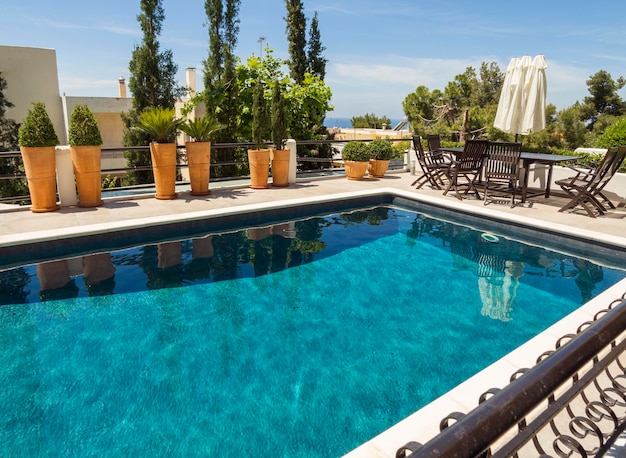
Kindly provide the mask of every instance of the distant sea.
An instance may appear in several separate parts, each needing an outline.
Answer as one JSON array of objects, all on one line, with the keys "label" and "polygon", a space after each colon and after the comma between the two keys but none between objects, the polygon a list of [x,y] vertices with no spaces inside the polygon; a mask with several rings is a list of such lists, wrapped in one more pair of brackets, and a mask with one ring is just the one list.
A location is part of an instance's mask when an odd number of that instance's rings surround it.
[{"label": "distant sea", "polygon": [[[350,122],[351,118],[347,118],[327,117],[324,122],[324,126],[328,128],[338,127],[343,128],[348,128],[352,127]],[[402,119],[391,119],[391,126],[388,128],[392,129],[401,122],[404,120]]]}]

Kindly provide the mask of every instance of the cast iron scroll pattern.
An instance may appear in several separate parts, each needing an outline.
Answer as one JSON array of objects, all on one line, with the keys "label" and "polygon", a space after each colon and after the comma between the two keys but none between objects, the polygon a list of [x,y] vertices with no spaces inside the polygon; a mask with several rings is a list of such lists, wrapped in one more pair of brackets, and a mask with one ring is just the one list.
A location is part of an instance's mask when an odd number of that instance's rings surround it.
[{"label": "cast iron scroll pattern", "polygon": [[[626,315],[626,292],[621,297],[611,302],[607,308],[597,312],[592,321],[583,322],[573,334],[564,335],[556,341],[555,349],[544,352],[536,360],[553,380],[545,380],[545,386],[553,387],[523,415],[518,416],[511,410],[511,422],[506,431],[492,433],[495,414],[476,415],[484,402],[511,388],[516,384],[509,384],[504,389],[492,388],[479,396],[479,406],[469,413],[452,412],[440,421],[440,434],[426,443],[410,442],[397,450],[396,458],[436,456],[443,456],[434,451],[441,450],[441,443],[447,443],[447,452],[454,451],[454,457],[506,458],[518,457],[600,457],[610,450],[616,440],[626,428],[626,329],[623,325]],[[462,429],[453,434],[455,424],[470,416],[486,420],[483,425],[469,424],[473,434],[467,435],[468,424],[462,425]],[[511,375],[510,382],[519,381],[518,385],[525,383],[524,376],[530,373],[532,369],[520,369]],[[575,361],[576,355],[590,346],[592,342],[600,342],[593,351]],[[554,367],[561,376],[556,378],[548,366]],[[563,354],[573,355],[574,359],[564,360]],[[493,404],[487,408],[495,412],[499,407]],[[524,390],[518,390],[517,396],[525,396]],[[587,340],[578,352],[583,337]],[[520,401],[514,393],[510,399]],[[572,364],[576,365],[570,370],[565,367]],[[610,314],[605,321],[601,319]]]}]

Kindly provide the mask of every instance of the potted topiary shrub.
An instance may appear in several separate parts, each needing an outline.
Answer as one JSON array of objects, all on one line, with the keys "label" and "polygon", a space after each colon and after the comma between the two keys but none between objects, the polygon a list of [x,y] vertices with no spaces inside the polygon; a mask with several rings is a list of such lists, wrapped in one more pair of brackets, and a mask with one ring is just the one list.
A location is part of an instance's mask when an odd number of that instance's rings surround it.
[{"label": "potted topiary shrub", "polygon": [[68,138],[72,162],[75,175],[80,207],[96,207],[102,204],[101,193],[102,186],[101,181],[101,153],[102,137],[95,117],[87,105],[77,104],[74,108],[70,117],[68,129]]},{"label": "potted topiary shrub", "polygon": [[272,128],[272,140],[275,147],[271,152],[272,185],[276,187],[284,187],[289,185],[290,150],[285,149],[287,134],[287,122],[285,114],[285,102],[279,81],[275,79],[272,94],[272,106],[271,120]]},{"label": "potted topiary shrub", "polygon": [[175,117],[175,112],[173,108],[150,107],[140,114],[137,127],[151,137],[150,150],[156,190],[156,198],[162,200],[176,199],[177,195],[175,191],[176,179],[176,168],[177,162],[175,137],[183,121]]},{"label": "potted topiary shrub", "polygon": [[53,211],[58,209],[57,198],[56,163],[56,155],[55,148],[59,141],[50,118],[43,102],[35,102],[20,127],[18,133],[18,140],[25,169],[32,206],[31,211],[36,213]]},{"label": "potted topiary shrub", "polygon": [[348,180],[361,180],[365,174],[369,165],[370,153],[366,143],[359,141],[349,141],[344,146],[342,150],[342,157],[344,161],[345,169]]},{"label": "potted topiary shrub", "polygon": [[370,176],[376,177],[380,178],[384,176],[387,171],[390,161],[394,155],[392,146],[390,141],[383,139],[376,139],[367,144],[370,155],[370,160],[368,168],[368,172]]},{"label": "potted topiary shrub", "polygon": [[215,119],[208,114],[203,117],[187,120],[180,125],[180,129],[194,140],[185,142],[185,146],[189,171],[191,187],[191,194],[196,196],[209,195],[211,141],[212,135],[224,127]]},{"label": "potted topiary shrub", "polygon": [[260,77],[255,84],[253,96],[253,110],[252,131],[253,141],[255,144],[255,149],[249,149],[248,154],[251,183],[251,188],[256,189],[263,189],[267,187],[269,171],[270,149],[263,148],[265,137],[269,131],[269,127],[267,108],[264,97],[264,85]]}]

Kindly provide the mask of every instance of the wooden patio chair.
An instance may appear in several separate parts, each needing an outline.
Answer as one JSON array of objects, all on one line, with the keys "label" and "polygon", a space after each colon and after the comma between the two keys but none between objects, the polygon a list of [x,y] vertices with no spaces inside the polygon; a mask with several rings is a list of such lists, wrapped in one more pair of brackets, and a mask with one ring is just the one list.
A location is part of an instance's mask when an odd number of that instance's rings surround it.
[{"label": "wooden patio chair", "polygon": [[515,205],[515,195],[518,188],[521,147],[522,143],[506,142],[490,142],[483,174],[485,179],[484,196],[484,206],[489,202],[503,202],[503,197],[510,198],[510,205],[512,209]]},{"label": "wooden patio chair", "polygon": [[[443,194],[446,195],[451,189],[455,191],[456,196],[460,201],[463,198],[460,192],[460,187],[467,187],[463,194],[466,195],[469,191],[473,191],[479,199],[480,195],[476,187],[477,182],[480,175],[489,143],[487,140],[467,140],[465,144],[462,152],[458,154],[456,158],[451,161],[445,172],[449,182]],[[461,180],[465,181],[463,184]]]},{"label": "wooden patio chair", "polygon": [[576,175],[566,179],[558,180],[555,183],[559,185],[572,199],[558,211],[562,212],[580,206],[585,210],[590,217],[596,218],[596,211],[600,216],[606,213],[608,207],[614,209],[614,205],[603,192],[604,188],[616,173],[624,160],[626,155],[626,146],[621,146],[608,149],[601,163],[594,169],[582,169],[571,166],[568,167],[576,172]]},{"label": "wooden patio chair", "polygon": [[439,134],[427,134],[426,137],[428,148],[428,149],[431,153],[439,151],[441,148],[441,140]]},{"label": "wooden patio chair", "polygon": [[436,189],[441,189],[444,184],[443,178],[448,167],[448,162],[445,157],[441,152],[425,152],[422,145],[420,136],[413,136],[413,143],[417,158],[418,163],[423,174],[411,184],[412,186],[417,185],[415,189],[420,189],[424,184],[428,183]]}]

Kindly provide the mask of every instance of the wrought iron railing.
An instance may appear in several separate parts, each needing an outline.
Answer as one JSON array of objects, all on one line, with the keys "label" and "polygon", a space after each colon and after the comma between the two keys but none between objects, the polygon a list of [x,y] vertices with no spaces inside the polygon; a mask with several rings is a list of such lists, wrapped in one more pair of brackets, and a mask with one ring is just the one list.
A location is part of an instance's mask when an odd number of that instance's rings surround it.
[{"label": "wrought iron railing", "polygon": [[533,368],[516,371],[511,377],[511,383],[502,389],[490,389],[480,396],[478,407],[468,413],[454,412],[442,419],[440,425],[441,432],[426,443],[410,442],[397,450],[396,458],[441,457],[451,458],[472,457],[603,457],[626,428],[626,339],[626,293],[594,316],[594,320],[581,324],[576,333],[563,336],[556,342],[555,350],[542,353]]}]

